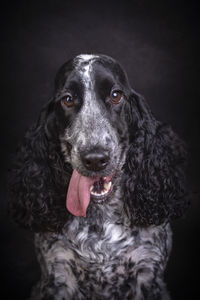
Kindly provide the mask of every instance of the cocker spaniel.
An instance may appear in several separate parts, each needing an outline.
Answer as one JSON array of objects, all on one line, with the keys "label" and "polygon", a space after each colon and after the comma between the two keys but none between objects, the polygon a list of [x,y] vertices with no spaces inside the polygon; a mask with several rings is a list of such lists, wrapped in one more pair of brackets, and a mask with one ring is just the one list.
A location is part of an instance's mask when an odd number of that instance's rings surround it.
[{"label": "cocker spaniel", "polygon": [[171,236],[170,221],[182,215],[187,207],[187,200],[185,194],[183,167],[186,155],[184,144],[170,128],[155,119],[144,99],[131,88],[126,73],[113,58],[103,55],[79,55],[62,66],[56,75],[54,95],[43,109],[37,122],[27,133],[18,152],[12,172],[10,187],[11,192],[10,209],[16,221],[35,232],[35,244],[41,269],[41,280],[33,290],[31,299],[80,300],[123,300],[127,299],[142,300],[167,300],[169,296],[163,278],[164,272],[171,248]]}]

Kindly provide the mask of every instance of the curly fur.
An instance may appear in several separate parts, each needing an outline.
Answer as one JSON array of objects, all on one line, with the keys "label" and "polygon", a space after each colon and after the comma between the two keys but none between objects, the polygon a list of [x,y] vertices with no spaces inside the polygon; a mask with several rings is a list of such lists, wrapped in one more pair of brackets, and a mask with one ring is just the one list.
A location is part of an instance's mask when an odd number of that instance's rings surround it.
[{"label": "curly fur", "polygon": [[[171,233],[169,222],[183,214],[188,204],[184,182],[184,165],[186,153],[184,144],[168,125],[163,124],[155,119],[144,99],[130,87],[126,74],[117,62],[104,55],[94,56],[79,56],[63,65],[56,77],[55,91],[54,96],[42,110],[39,120],[27,133],[17,153],[10,180],[10,210],[14,218],[19,224],[36,232],[35,242],[42,273],[41,280],[32,294],[32,299],[116,299],[169,299],[163,280],[164,271],[171,247]],[[65,207],[66,195],[73,169],[77,168],[86,176],[93,176],[93,173],[87,173],[81,164],[77,147],[82,148],[86,138],[87,142],[84,149],[88,151],[92,140],[96,139],[98,146],[104,140],[106,146],[112,154],[109,165],[110,171],[117,164],[118,168],[111,197],[105,202],[98,204],[91,203],[88,208],[86,218],[73,216]],[[90,102],[94,99],[105,98],[111,75],[123,91],[125,101],[113,107],[106,102]],[[65,92],[66,86],[72,76],[77,76],[78,81],[73,80],[73,89],[82,95],[73,110],[63,111],[60,102]],[[98,76],[104,77],[104,88],[100,90],[98,98]],[[87,141],[84,131],[91,138]],[[101,177],[109,174],[102,172]],[[102,131],[97,131],[100,124]]]}]

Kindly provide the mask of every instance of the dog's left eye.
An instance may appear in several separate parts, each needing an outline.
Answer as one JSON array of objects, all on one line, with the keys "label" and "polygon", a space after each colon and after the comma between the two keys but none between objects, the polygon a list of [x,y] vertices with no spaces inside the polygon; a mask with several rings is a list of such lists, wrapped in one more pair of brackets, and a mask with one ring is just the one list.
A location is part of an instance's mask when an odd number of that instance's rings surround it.
[{"label": "dog's left eye", "polygon": [[65,95],[67,96],[63,97],[61,101],[63,105],[67,106],[69,109],[69,107],[73,107],[74,105],[74,98],[70,95]]},{"label": "dog's left eye", "polygon": [[110,95],[110,99],[113,104],[117,104],[121,101],[123,94],[122,92],[118,90],[113,90],[115,91],[112,91]]}]

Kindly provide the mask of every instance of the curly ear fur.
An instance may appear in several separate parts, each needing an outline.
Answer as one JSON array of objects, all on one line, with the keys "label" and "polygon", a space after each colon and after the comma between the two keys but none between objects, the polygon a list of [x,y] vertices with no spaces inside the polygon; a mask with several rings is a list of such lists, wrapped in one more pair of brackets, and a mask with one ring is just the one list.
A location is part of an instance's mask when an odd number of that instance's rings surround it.
[{"label": "curly ear fur", "polygon": [[[48,128],[48,119],[54,118],[51,108],[52,102],[50,102],[44,109],[41,114],[38,123],[33,126],[26,134],[23,141],[18,150],[14,165],[11,172],[9,181],[10,191],[10,201],[9,205],[10,211],[14,218],[19,224],[30,228],[35,231],[59,231],[69,216],[69,214],[65,208],[65,201],[67,184],[72,172],[70,166],[65,163],[59,148],[60,143],[56,139],[56,135],[57,129]],[[56,122],[49,122],[52,124],[55,126]]]},{"label": "curly ear fur", "polygon": [[185,165],[186,155],[185,145],[172,130],[170,127],[157,121],[153,116],[143,98],[133,91],[130,101],[130,109],[132,116],[132,120],[129,125],[130,139],[130,144],[124,169],[125,176],[124,181],[124,189],[125,209],[130,216],[133,224],[144,226],[152,224],[158,225],[166,220],[170,220],[178,217],[182,215],[187,207],[188,203],[184,186],[184,174],[183,170]]}]

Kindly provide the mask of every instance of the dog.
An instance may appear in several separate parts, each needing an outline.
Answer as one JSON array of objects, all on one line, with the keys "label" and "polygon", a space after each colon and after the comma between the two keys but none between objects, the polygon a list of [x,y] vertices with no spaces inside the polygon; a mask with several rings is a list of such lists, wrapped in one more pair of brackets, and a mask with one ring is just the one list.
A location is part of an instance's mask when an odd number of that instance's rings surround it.
[{"label": "dog", "polygon": [[165,300],[170,299],[163,277],[172,244],[171,221],[183,215],[188,205],[186,194],[184,169],[186,158],[185,145],[169,126],[155,119],[146,102],[131,86],[126,73],[117,61],[105,55],[78,55],[63,65],[56,74],[54,95],[42,110],[38,120],[26,134],[18,150],[12,170],[10,184],[10,210],[13,217],[19,224],[35,232],[35,244],[38,258],[41,268],[41,279],[32,292],[31,299],[80,300],[144,300]]}]

